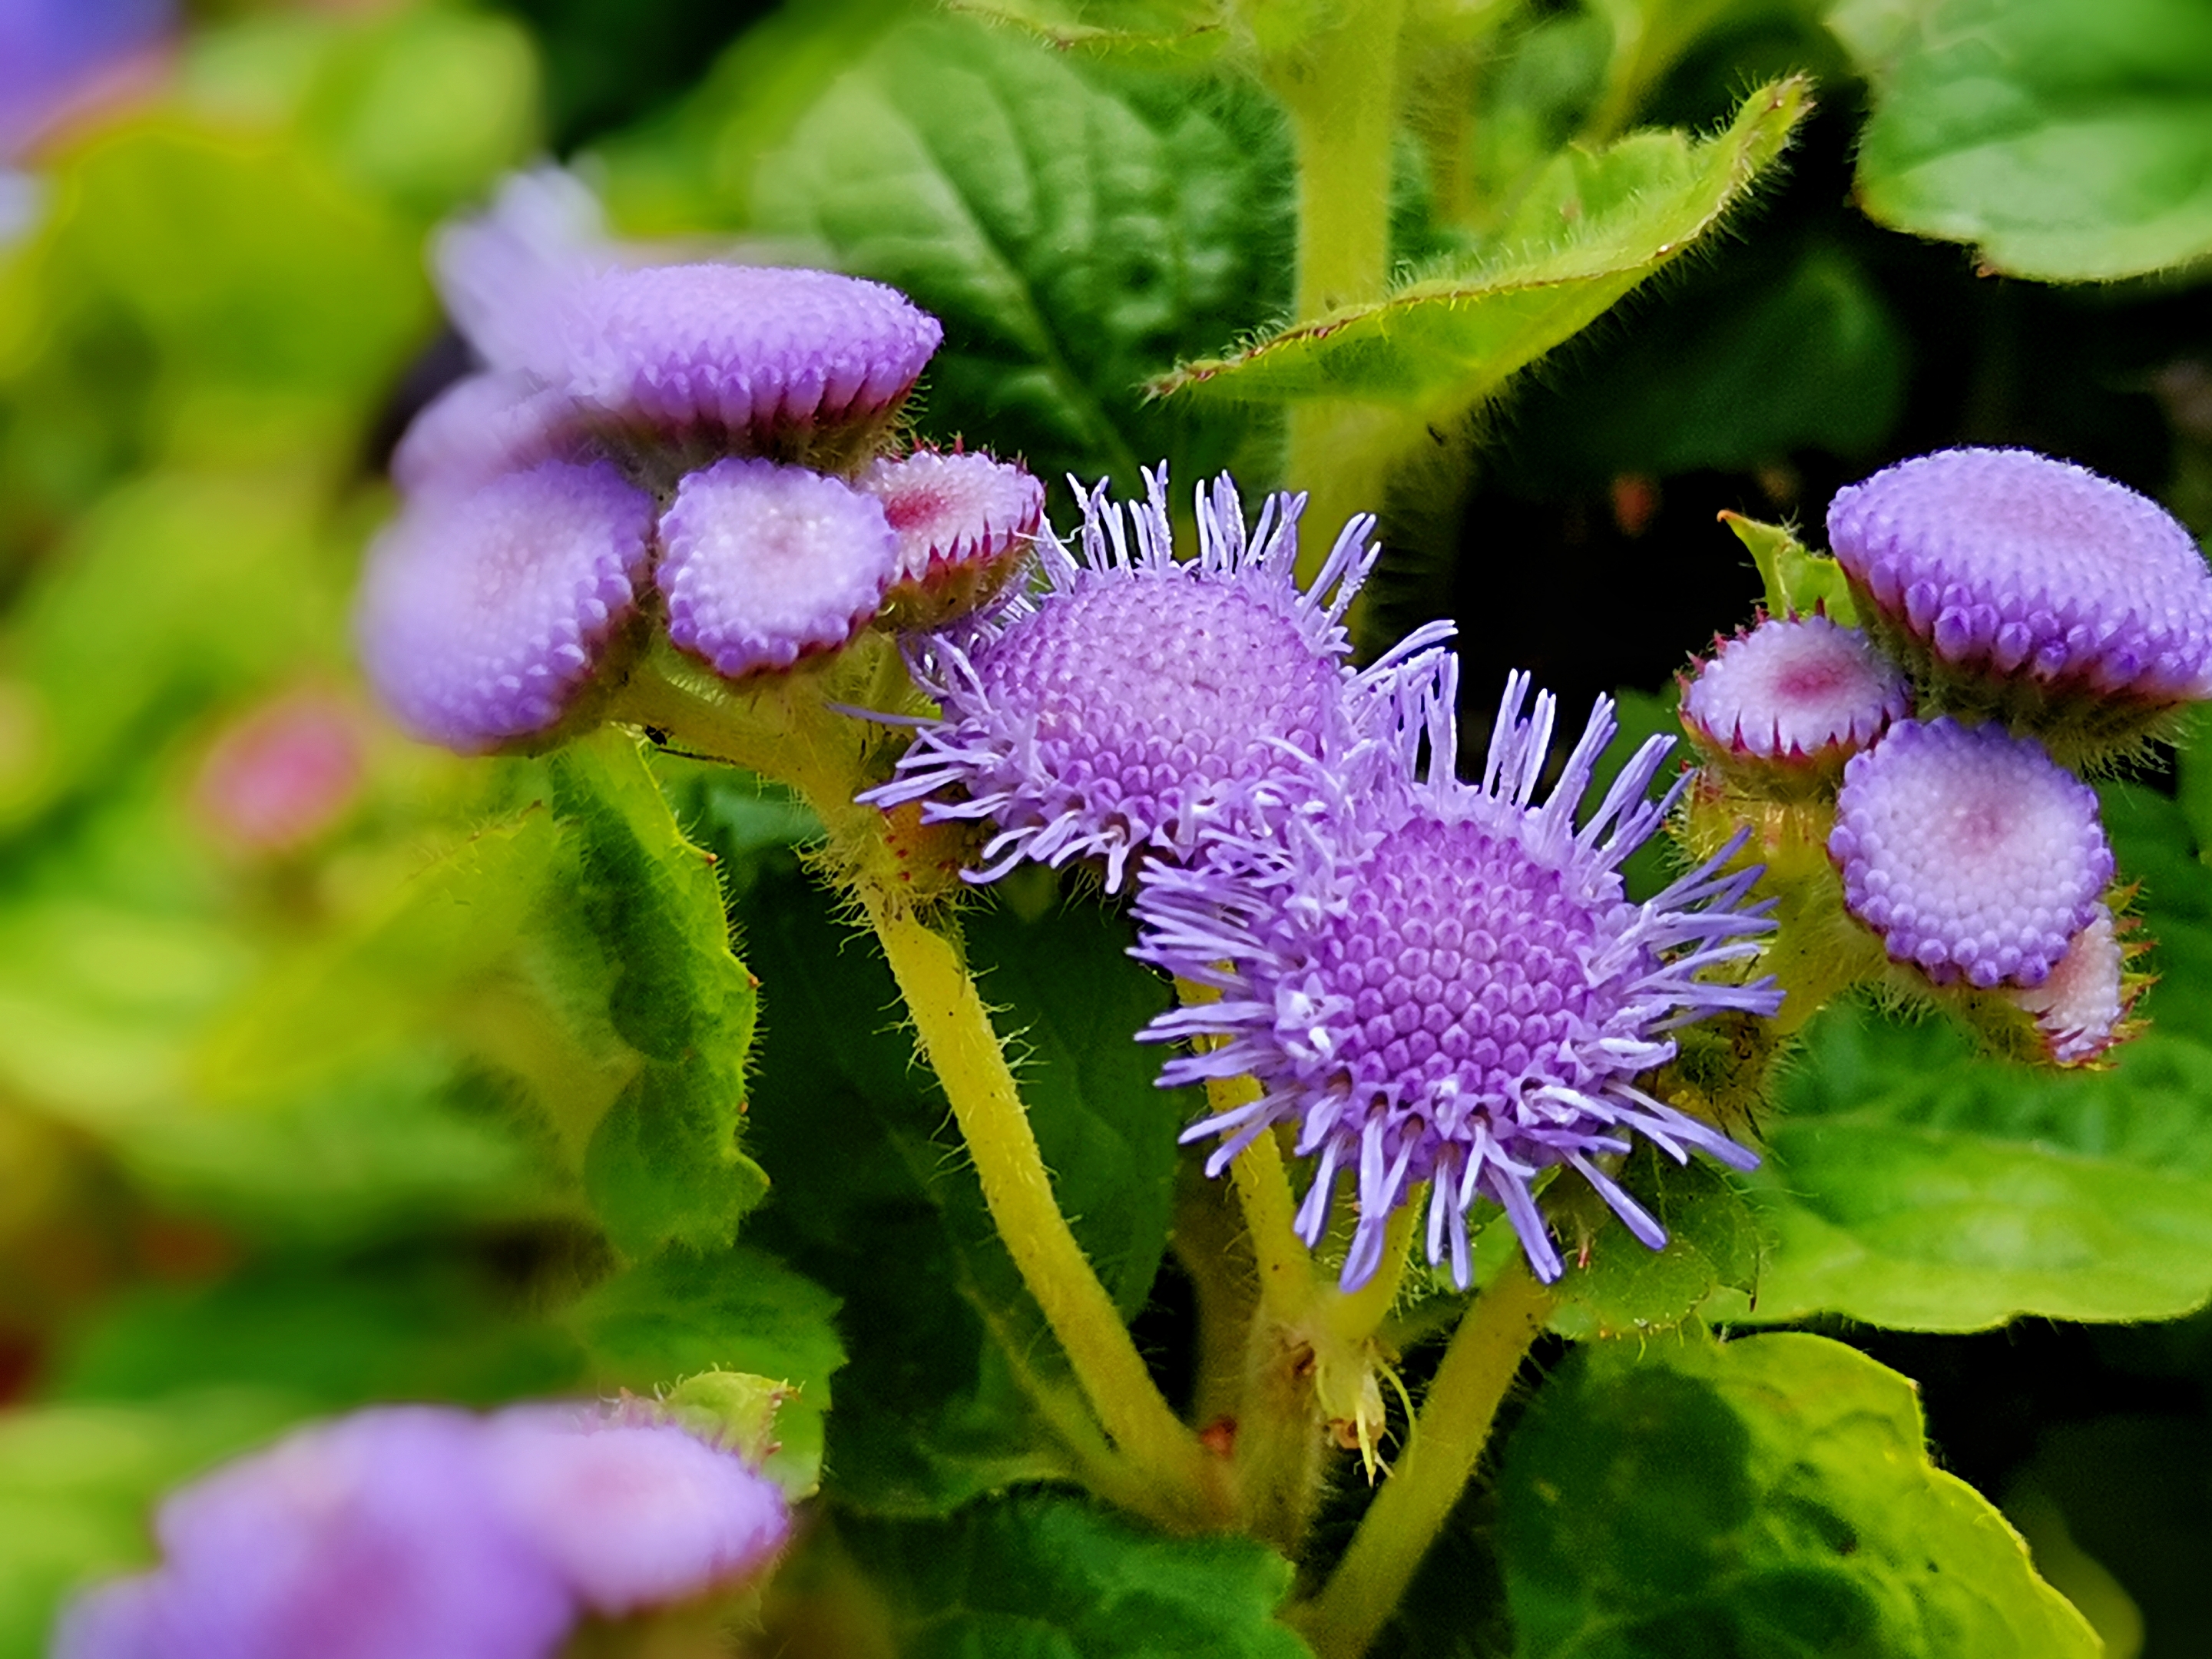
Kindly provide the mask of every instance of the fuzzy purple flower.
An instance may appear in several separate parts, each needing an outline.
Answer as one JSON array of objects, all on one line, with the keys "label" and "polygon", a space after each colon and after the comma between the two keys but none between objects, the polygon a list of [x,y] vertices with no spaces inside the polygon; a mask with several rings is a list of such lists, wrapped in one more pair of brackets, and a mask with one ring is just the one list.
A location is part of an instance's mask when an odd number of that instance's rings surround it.
[{"label": "fuzzy purple flower", "polygon": [[1719,641],[1714,656],[1700,664],[1684,689],[1680,717],[1703,750],[1723,764],[1837,767],[1911,712],[1909,690],[1902,676],[1863,634],[1817,615],[1790,619],[1768,618],[1734,638]]},{"label": "fuzzy purple flower", "polygon": [[1943,450],[1901,463],[1837,493],[1827,516],[1832,547],[1856,590],[1893,632],[1943,668],[1990,680],[2023,682],[2044,693],[2074,691],[2158,707],[2212,696],[2212,572],[2189,532],[2154,501],[2083,468],[2021,448]]},{"label": "fuzzy purple flower", "polygon": [[1297,1224],[1309,1245],[1318,1245],[1341,1173],[1352,1170],[1359,1214],[1341,1276],[1347,1290],[1365,1283],[1379,1266],[1389,1215],[1428,1182],[1427,1256],[1469,1282],[1468,1208],[1480,1198],[1503,1206],[1538,1277],[1556,1279],[1563,1267],[1531,1187],[1543,1170],[1564,1164],[1590,1183],[1640,1241],[1657,1249],[1666,1234],[1599,1161],[1629,1151],[1634,1132],[1681,1161],[1693,1146],[1743,1169],[1758,1160],[1713,1127],[1651,1096],[1636,1080],[1675,1054],[1670,1029],[1723,1009],[1772,1014],[1781,1000],[1771,981],[1705,977],[1758,954],[1751,937],[1772,927],[1746,899],[1759,870],[1724,871],[1739,842],[1643,904],[1626,897],[1618,866],[1659,827],[1682,787],[1647,798],[1671,739],[1648,740],[1579,827],[1574,818],[1616,722],[1601,698],[1550,794],[1536,804],[1554,726],[1554,699],[1540,694],[1527,720],[1528,677],[1509,680],[1479,786],[1455,776],[1456,665],[1448,660],[1425,687],[1399,689],[1395,737],[1370,776],[1320,774],[1320,811],[1295,817],[1280,836],[1223,836],[1200,865],[1156,872],[1138,894],[1139,957],[1221,994],[1158,1017],[1142,1035],[1146,1041],[1218,1040],[1164,1068],[1164,1086],[1250,1074],[1262,1085],[1258,1099],[1193,1124],[1183,1138],[1224,1137],[1207,1167],[1216,1176],[1249,1143],[1280,1122],[1297,1125],[1297,1152],[1317,1162]]},{"label": "fuzzy purple flower", "polygon": [[56,1642],[57,1659],[546,1659],[586,1612],[615,1617],[745,1582],[770,1565],[789,1530],[781,1492],[741,1459],[670,1423],[605,1417],[594,1407],[518,1407],[485,1419],[443,1407],[380,1407],[295,1431],[273,1448],[230,1464],[170,1497],[156,1519],[165,1560],[155,1571],[94,1589],[65,1612]]},{"label": "fuzzy purple flower", "polygon": [[510,180],[489,214],[447,228],[436,249],[441,290],[456,320],[495,369],[521,371],[605,424],[642,428],[661,441],[703,442],[709,450],[750,453],[804,442],[818,429],[874,425],[904,398],[943,337],[939,323],[888,286],[827,271],[704,263],[641,265],[605,235],[595,200],[572,177],[547,169]]},{"label": "fuzzy purple flower", "polygon": [[631,616],[652,548],[652,501],[604,462],[585,466],[550,462],[501,477],[467,495],[433,495],[403,514],[371,547],[356,617],[356,634],[365,667],[380,696],[410,734],[470,754],[549,733],[570,712]]},{"label": "fuzzy purple flower", "polygon": [[898,568],[898,543],[878,501],[835,478],[764,460],[731,458],[684,477],[660,526],[665,550],[655,579],[665,599],[670,641],[731,679],[788,668],[803,657],[843,647],[871,621]]},{"label": "fuzzy purple flower", "polygon": [[898,628],[935,627],[971,613],[997,596],[1026,560],[1042,521],[1044,494],[1042,483],[1023,469],[979,453],[921,451],[897,459],[878,459],[860,474],[856,486],[878,499],[900,543],[900,571],[885,600],[886,621]]},{"label": "fuzzy purple flower", "polygon": [[1882,939],[1893,961],[1913,963],[1940,985],[1962,977],[1977,988],[2040,986],[2094,916],[2115,869],[2094,789],[2052,762],[2040,744],[1988,724],[1966,728],[1945,717],[1930,723],[1903,722],[1847,766],[1827,850],[1842,873],[1846,908]]},{"label": "fuzzy purple flower", "polygon": [[519,373],[487,373],[466,376],[445,390],[416,416],[392,453],[388,471],[394,483],[410,498],[470,493],[504,473],[529,468],[550,459],[579,461],[592,459],[592,442],[580,425],[571,400]]},{"label": "fuzzy purple flower", "polygon": [[2127,1034],[2124,1024],[2142,982],[2131,982],[2126,969],[2127,952],[2111,911],[2100,903],[2090,923],[2076,934],[2063,955],[2039,987],[2008,992],[2008,999],[2035,1018],[2046,1056],[2058,1066],[2076,1066],[2094,1062]]},{"label": "fuzzy purple flower", "polygon": [[1026,858],[1057,866],[1079,858],[1103,860],[1107,891],[1118,891],[1132,861],[1188,859],[1204,834],[1249,823],[1277,808],[1305,774],[1298,757],[1337,757],[1358,739],[1361,705],[1449,629],[1440,623],[1421,630],[1361,675],[1350,671],[1343,613],[1376,556],[1365,514],[1347,524],[1310,589],[1300,590],[1294,572],[1302,496],[1271,495],[1248,538],[1240,498],[1226,474],[1197,495],[1198,557],[1174,558],[1163,470],[1146,473],[1147,495],[1126,517],[1102,483],[1086,497],[1080,559],[1048,536],[1038,544],[1047,586],[992,615],[922,641],[912,656],[916,679],[943,708],[897,764],[898,776],[861,797],[884,808],[922,799],[924,822],[989,818],[998,828],[972,880],[993,881]]}]

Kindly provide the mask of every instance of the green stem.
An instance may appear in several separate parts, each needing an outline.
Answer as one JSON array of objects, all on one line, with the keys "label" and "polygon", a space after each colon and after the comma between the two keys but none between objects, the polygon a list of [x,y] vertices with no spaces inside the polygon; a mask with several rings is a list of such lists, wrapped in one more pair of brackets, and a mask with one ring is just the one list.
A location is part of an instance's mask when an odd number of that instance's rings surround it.
[{"label": "green stem", "polygon": [[[1265,76],[1289,114],[1296,161],[1298,227],[1294,321],[1304,323],[1384,298],[1391,276],[1389,232],[1392,146],[1398,115],[1397,80],[1404,0],[1367,0],[1346,6],[1335,24],[1269,56]],[[1295,404],[1291,413],[1285,482],[1311,493],[1308,532],[1301,550],[1300,576],[1311,579],[1344,521],[1357,511],[1379,509],[1394,445],[1376,443],[1368,428],[1382,415],[1394,428],[1401,424],[1394,413],[1324,398]]]},{"label": "green stem", "polygon": [[1362,1659],[1388,1620],[1480,1461],[1498,1407],[1550,1311],[1553,1299],[1518,1258],[1476,1299],[1448,1346],[1395,1469],[1360,1524],[1350,1547],[1320,1595],[1290,1615],[1321,1659]]},{"label": "green stem", "polygon": [[1228,1506],[1221,1470],[1161,1396],[1123,1322],[1062,1214],[999,1036],[953,940],[918,917],[890,874],[876,809],[854,805],[868,737],[855,720],[831,714],[803,687],[790,684],[744,705],[726,705],[646,671],[623,690],[620,715],[661,726],[693,744],[791,784],[805,797],[829,830],[831,865],[861,903],[964,1138],[996,1228],[1067,1357],[1079,1386],[1120,1453],[1140,1474],[1152,1518],[1183,1529],[1214,1525]]}]

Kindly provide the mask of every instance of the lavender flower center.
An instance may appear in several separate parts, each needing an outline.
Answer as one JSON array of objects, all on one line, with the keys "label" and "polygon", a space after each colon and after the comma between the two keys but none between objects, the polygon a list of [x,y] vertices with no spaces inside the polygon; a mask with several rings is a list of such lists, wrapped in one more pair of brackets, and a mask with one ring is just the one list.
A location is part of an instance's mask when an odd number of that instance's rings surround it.
[{"label": "lavender flower center", "polygon": [[1318,653],[1295,618],[1244,587],[1177,574],[1170,581],[1086,576],[1070,594],[1000,641],[976,662],[985,692],[999,706],[1032,711],[1038,769],[1109,811],[1126,807],[1151,827],[1176,815],[1185,793],[1256,780],[1281,769],[1277,738],[1314,753],[1340,691],[1335,659]]},{"label": "lavender flower center", "polygon": [[1316,986],[1328,1005],[1346,1011],[1331,1024],[1321,1065],[1348,1082],[1354,1103],[1384,1097],[1443,1095],[1497,1103],[1532,1072],[1553,1078],[1577,1069],[1562,1060],[1563,1047],[1589,1022],[1594,989],[1581,963],[1598,945],[1597,919],[1589,902],[1569,892],[1560,871],[1540,863],[1516,842],[1477,823],[1415,819],[1387,836],[1367,856],[1342,915],[1325,917],[1312,949],[1314,975],[1303,986],[1295,979],[1278,992],[1279,1015],[1290,1016]]}]

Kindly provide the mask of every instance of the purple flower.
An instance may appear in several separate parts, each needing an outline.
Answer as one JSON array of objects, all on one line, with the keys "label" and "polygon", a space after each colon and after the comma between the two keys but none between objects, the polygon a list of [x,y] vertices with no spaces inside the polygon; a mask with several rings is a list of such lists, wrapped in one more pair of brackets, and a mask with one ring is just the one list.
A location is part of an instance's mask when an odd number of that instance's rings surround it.
[{"label": "purple flower", "polygon": [[891,288],[823,270],[707,264],[635,265],[634,255],[606,240],[591,195],[568,176],[549,169],[510,180],[489,215],[448,228],[436,250],[441,286],[454,319],[495,369],[521,371],[614,427],[645,428],[646,438],[743,454],[804,446],[817,430],[876,424],[905,397],[943,337],[940,325]]},{"label": "purple flower", "polygon": [[161,1508],[155,1528],[166,1559],[155,1573],[97,1589],[64,1615],[55,1647],[56,1659],[545,1659],[574,1620],[574,1602],[556,1570],[510,1524],[477,1472],[482,1453],[477,1419],[440,1407],[391,1407],[301,1430],[268,1450],[230,1464],[173,1495]]},{"label": "purple flower", "polygon": [[472,374],[456,382],[417,413],[394,451],[389,470],[393,483],[410,497],[465,494],[511,471],[526,469],[547,459],[580,461],[592,459],[591,440],[579,426],[574,405],[563,394],[542,387],[528,376],[511,372]]},{"label": "purple flower", "polygon": [[594,1407],[518,1407],[484,1419],[444,1407],[381,1407],[296,1431],[271,1449],[230,1464],[170,1497],[156,1519],[165,1560],[155,1571],[95,1589],[65,1612],[56,1643],[57,1659],[546,1659],[586,1611],[615,1617],[744,1582],[770,1565],[789,1530],[781,1492],[733,1452],[718,1449],[673,1424],[603,1417]]},{"label": "purple flower", "polygon": [[605,462],[583,466],[550,461],[499,477],[468,495],[433,495],[407,510],[371,547],[356,617],[356,635],[367,672],[382,700],[412,735],[470,754],[550,732],[569,712],[631,614],[652,547],[652,501]]},{"label": "purple flower", "polygon": [[1027,558],[1042,523],[1044,494],[1042,483],[1021,468],[979,453],[921,451],[898,459],[878,459],[859,475],[857,486],[879,501],[900,544],[900,571],[885,600],[886,621],[900,628],[935,627],[971,613],[997,596]]},{"label": "purple flower", "polygon": [[660,525],[665,550],[655,578],[666,603],[670,640],[731,679],[790,667],[803,656],[842,648],[873,617],[897,568],[898,544],[878,501],[835,478],[763,460],[732,458],[684,478]]},{"label": "purple flower", "polygon": [[669,1423],[605,1419],[590,1407],[511,1407],[483,1425],[491,1490],[541,1557],[552,1564],[581,1601],[597,1613],[615,1616],[690,1597],[711,1587],[751,1577],[775,1559],[789,1532],[788,1516],[779,1490],[738,1458]]},{"label": "purple flower", "polygon": [[2130,984],[2126,973],[2127,947],[2122,944],[2112,912],[2100,903],[2090,923],[2077,933],[2041,986],[2008,993],[2013,1003],[2035,1017],[2047,1058],[2062,1066],[2082,1065],[2095,1060],[2127,1034],[2124,1026],[2141,984]]},{"label": "purple flower", "polygon": [[1198,495],[1199,556],[1185,562],[1173,557],[1164,469],[1146,473],[1147,497],[1125,517],[1102,483],[1086,498],[1080,560],[1048,536],[1038,544],[1046,586],[994,614],[923,640],[912,653],[915,678],[944,711],[898,763],[898,777],[861,797],[885,808],[958,789],[961,798],[926,799],[924,822],[988,817],[999,828],[973,880],[993,881],[1026,858],[1056,866],[1081,857],[1103,860],[1107,891],[1118,891],[1131,859],[1187,860],[1204,833],[1231,828],[1272,811],[1305,774],[1297,757],[1327,759],[1349,750],[1359,734],[1358,705],[1449,629],[1440,623],[1422,630],[1361,675],[1350,671],[1343,613],[1376,557],[1367,515],[1347,524],[1310,590],[1300,591],[1294,572],[1301,496],[1270,496],[1248,539],[1240,499],[1226,474]]},{"label": "purple flower", "polygon": [[1847,765],[1827,851],[1841,872],[1848,910],[1883,939],[1891,959],[1915,963],[1940,985],[1963,976],[1976,988],[2040,986],[2094,917],[2115,868],[2092,788],[2051,761],[2040,744],[1990,725],[1965,728],[1947,717],[1928,724],[1904,721]]},{"label": "purple flower", "polygon": [[1705,751],[1719,761],[1838,766],[1911,711],[1908,688],[1900,672],[1857,630],[1841,628],[1823,616],[1765,619],[1748,632],[1719,642],[1714,656],[1700,664],[1684,690],[1680,708],[1682,720]]},{"label": "purple flower", "polygon": [[1666,1234],[1598,1162],[1629,1151],[1632,1130],[1681,1161],[1692,1146],[1744,1169],[1757,1159],[1711,1127],[1649,1095],[1636,1079],[1674,1057],[1671,1028],[1723,1009],[1771,1014],[1781,999],[1770,981],[1707,980],[1704,973],[1757,955],[1749,937],[1772,926],[1744,902],[1759,870],[1723,871],[1740,842],[1643,904],[1626,897],[1618,866],[1658,829],[1684,782],[1656,802],[1646,794],[1672,740],[1654,737],[1626,765],[1594,812],[1574,821],[1597,762],[1617,727],[1602,698],[1548,797],[1537,805],[1556,713],[1547,693],[1524,720],[1528,677],[1510,678],[1479,786],[1455,776],[1456,665],[1449,660],[1419,692],[1401,687],[1395,738],[1369,775],[1319,768],[1320,810],[1292,817],[1282,836],[1223,836],[1195,867],[1156,871],[1139,892],[1139,957],[1221,995],[1161,1016],[1142,1035],[1147,1041],[1220,1040],[1166,1065],[1164,1086],[1250,1074],[1262,1085],[1258,1100],[1193,1124],[1184,1139],[1224,1136],[1207,1168],[1217,1176],[1248,1144],[1280,1122],[1297,1125],[1297,1152],[1317,1162],[1297,1224],[1310,1246],[1320,1242],[1340,1172],[1354,1170],[1359,1214],[1341,1281],[1355,1289],[1379,1266],[1389,1215],[1430,1182],[1427,1255],[1468,1283],[1468,1208],[1479,1198],[1502,1205],[1539,1277],[1556,1279],[1563,1268],[1531,1188],[1543,1170],[1565,1164],[1587,1180],[1646,1245],[1661,1246]]},{"label": "purple flower", "polygon": [[2212,696],[2212,574],[2190,532],[2154,501],[2082,468],[2020,448],[1944,450],[1904,462],[1838,493],[1827,514],[1832,547],[1858,592],[1890,628],[1945,666],[1979,677],[2160,705]]},{"label": "purple flower", "polygon": [[0,4],[0,161],[21,155],[55,124],[100,94],[171,32],[174,7],[166,0],[10,0]]}]

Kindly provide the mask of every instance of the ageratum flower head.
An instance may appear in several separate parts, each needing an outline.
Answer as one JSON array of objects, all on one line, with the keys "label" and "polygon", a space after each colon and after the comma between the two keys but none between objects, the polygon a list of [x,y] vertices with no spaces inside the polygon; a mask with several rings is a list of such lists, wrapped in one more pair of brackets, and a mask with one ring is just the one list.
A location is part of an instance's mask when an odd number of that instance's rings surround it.
[{"label": "ageratum flower head", "polygon": [[1861,633],[1818,615],[1787,619],[1769,617],[1733,639],[1723,640],[1684,686],[1680,717],[1704,754],[1731,775],[1762,783],[1798,773],[1830,780],[1845,760],[1911,712],[1909,690],[1900,672]]},{"label": "ageratum flower head", "polygon": [[499,477],[469,495],[434,494],[410,506],[371,546],[355,623],[363,662],[380,697],[411,735],[470,754],[544,737],[562,724],[597,675],[634,613],[653,547],[653,501],[609,465],[548,462]]},{"label": "ageratum flower head", "polygon": [[1258,1099],[1193,1124],[1184,1138],[1224,1137],[1207,1167],[1216,1175],[1254,1139],[1285,1122],[1316,1168],[1297,1225],[1310,1245],[1319,1243],[1340,1176],[1351,1173],[1359,1210],[1341,1281],[1356,1288],[1379,1266],[1389,1216],[1428,1182],[1427,1255],[1468,1283],[1468,1210],[1480,1199],[1502,1206],[1538,1276],[1555,1279],[1563,1269],[1532,1186],[1547,1169],[1565,1164],[1590,1183],[1641,1241],[1657,1249],[1666,1233],[1602,1166],[1639,1134],[1680,1161],[1693,1147],[1747,1169],[1758,1160],[1716,1129],[1646,1092],[1637,1079],[1674,1056],[1674,1027],[1724,1009],[1771,1014],[1781,999],[1770,981],[1725,977],[1771,924],[1745,901],[1759,870],[1724,871],[1736,845],[1641,904],[1626,897],[1619,866],[1660,826],[1682,783],[1656,801],[1647,793],[1672,741],[1654,737],[1629,760],[1596,807],[1577,823],[1594,770],[1616,730],[1610,703],[1601,698],[1552,792],[1539,801],[1556,715],[1553,698],[1540,694],[1528,717],[1528,678],[1510,678],[1479,784],[1455,777],[1455,667],[1448,663],[1419,691],[1400,688],[1395,736],[1379,766],[1350,777],[1317,768],[1321,810],[1292,817],[1280,836],[1224,836],[1200,864],[1158,872],[1139,892],[1139,957],[1220,994],[1160,1017],[1143,1034],[1147,1040],[1217,1039],[1164,1068],[1164,1086],[1250,1074],[1263,1086]]},{"label": "ageratum flower head", "polygon": [[605,237],[596,202],[572,177],[550,169],[511,179],[488,215],[448,228],[436,248],[441,291],[456,321],[493,368],[519,374],[568,402],[581,420],[622,445],[640,467],[696,465],[722,454],[765,454],[785,460],[822,459],[825,445],[837,471],[865,456],[886,419],[911,388],[943,337],[939,323],[888,286],[829,271],[711,263],[646,264]]},{"label": "ageratum flower head", "polygon": [[1832,547],[1867,607],[1930,679],[1970,696],[1978,684],[2008,715],[2074,699],[2119,702],[2153,710],[2212,696],[2212,574],[2190,532],[2154,501],[2081,467],[2023,449],[1960,448],[1915,458],[1838,491],[1827,514]]},{"label": "ageratum flower head", "polygon": [[1146,473],[1146,497],[1125,514],[1101,483],[1086,498],[1079,558],[1048,536],[1039,544],[1045,585],[989,617],[922,640],[911,656],[916,679],[943,709],[897,764],[897,777],[862,797],[885,808],[921,799],[926,822],[988,818],[997,828],[974,880],[994,880],[1026,858],[1056,866],[1079,858],[1103,860],[1108,891],[1119,890],[1132,861],[1187,860],[1206,833],[1249,822],[1274,808],[1304,775],[1297,757],[1336,757],[1357,743],[1360,704],[1448,629],[1425,629],[1361,675],[1350,670],[1343,613],[1376,557],[1370,516],[1348,523],[1310,588],[1301,591],[1294,572],[1302,496],[1271,495],[1248,537],[1240,498],[1226,474],[1197,494],[1198,556],[1184,562],[1174,557],[1164,469]]},{"label": "ageratum flower head", "polygon": [[684,477],[659,526],[664,549],[654,579],[665,601],[669,640],[731,680],[790,668],[803,657],[836,650],[849,642],[876,613],[898,568],[898,544],[879,501],[832,477],[760,459],[729,458]]},{"label": "ageratum flower head", "polygon": [[856,485],[879,501],[899,543],[899,572],[885,599],[883,621],[894,629],[938,627],[973,612],[996,598],[1026,562],[1042,521],[1044,492],[1041,483],[1022,468],[977,453],[923,451],[899,459],[878,459],[860,474]]},{"label": "ageratum flower head", "polygon": [[2093,788],[2052,761],[2041,744],[1989,723],[1968,728],[1947,717],[1929,723],[1904,721],[1847,766],[1827,850],[1842,873],[1846,908],[1882,939],[1892,960],[1915,964],[1939,985],[1963,978],[1976,988],[2041,986],[2095,915],[2115,868]]},{"label": "ageratum flower head", "polygon": [[156,1571],[94,1589],[64,1613],[54,1647],[58,1659],[545,1659],[586,1613],[615,1617],[744,1582],[770,1564],[789,1531],[781,1492],[737,1454],[706,1443],[677,1425],[608,1419],[597,1408],[532,1406],[481,1418],[447,1407],[381,1407],[297,1431],[270,1449],[231,1463],[171,1496],[156,1517],[164,1559]]},{"label": "ageratum flower head", "polygon": [[2076,934],[2040,986],[2007,992],[2008,1000],[2034,1018],[2044,1057],[2057,1066],[2078,1066],[2094,1062],[2130,1034],[2129,1015],[2147,980],[2128,970],[2128,957],[2136,947],[2123,941],[2115,916],[2100,903],[2089,924]]}]

